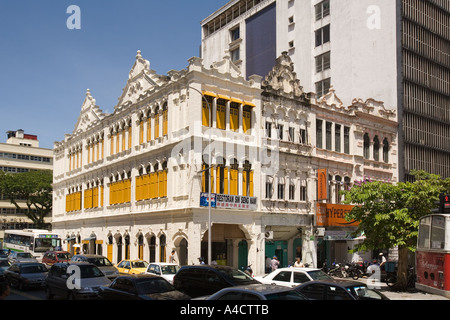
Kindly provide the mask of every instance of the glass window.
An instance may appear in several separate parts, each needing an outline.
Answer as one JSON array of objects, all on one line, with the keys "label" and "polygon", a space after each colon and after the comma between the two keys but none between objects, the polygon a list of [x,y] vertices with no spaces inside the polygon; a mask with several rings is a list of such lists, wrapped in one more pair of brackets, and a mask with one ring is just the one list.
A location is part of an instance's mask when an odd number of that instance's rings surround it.
[{"label": "glass window", "polygon": [[311,284],[306,286],[300,291],[306,296],[306,297],[315,300],[323,300],[324,296],[324,285],[322,284]]},{"label": "glass window", "polygon": [[431,248],[436,249],[444,249],[445,245],[445,217],[441,216],[434,216],[432,217],[431,230]]},{"label": "glass window", "polygon": [[326,300],[353,300],[350,294],[344,289],[340,287],[328,286],[327,285],[326,294]]},{"label": "glass window", "polygon": [[291,278],[292,272],[288,271],[283,271],[281,272],[273,278],[274,281],[289,282],[291,281]]},{"label": "glass window", "polygon": [[294,277],[293,282],[296,283],[304,283],[310,281],[310,280],[307,275],[302,272],[294,272]]}]

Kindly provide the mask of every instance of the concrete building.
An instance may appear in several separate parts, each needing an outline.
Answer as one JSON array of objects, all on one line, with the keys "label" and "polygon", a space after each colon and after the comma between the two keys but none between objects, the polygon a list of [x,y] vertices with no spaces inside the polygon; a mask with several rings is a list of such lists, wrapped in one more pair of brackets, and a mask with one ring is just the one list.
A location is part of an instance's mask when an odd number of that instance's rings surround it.
[{"label": "concrete building", "polygon": [[253,74],[266,76],[282,52],[287,52],[291,58],[304,88],[308,92],[316,92],[319,97],[327,93],[332,85],[345,105],[350,105],[355,97],[371,97],[398,111],[399,129],[399,180],[409,180],[411,170],[423,170],[446,177],[450,176],[450,146],[449,141],[450,117],[450,3],[445,0],[382,0],[378,1],[358,0],[233,0],[202,21],[202,57],[206,65],[220,60],[225,52],[230,52],[233,61],[241,70],[245,78]]},{"label": "concrete building", "polygon": [[[39,141],[36,135],[25,134],[23,130],[7,131],[7,139],[6,143],[0,143],[0,170],[9,173],[14,173],[27,172],[31,170],[52,170],[53,166],[53,150],[39,147]],[[0,238],[3,239],[3,230],[8,229],[15,229],[34,228],[33,223],[11,203],[6,197],[1,196],[0,203],[0,223],[1,227],[0,234]],[[48,217],[46,222],[51,223],[51,217]],[[25,203],[23,209],[26,210]]]},{"label": "concrete building", "polygon": [[[201,58],[191,58],[186,69],[169,71],[167,76],[158,75],[150,69],[150,63],[138,52],[124,89],[112,114],[104,114],[88,89],[75,129],[54,145],[54,198],[53,231],[59,231],[65,241],[65,249],[74,252],[79,244],[84,252],[103,254],[115,263],[125,258],[140,258],[150,261],[166,261],[171,250],[176,250],[176,259],[181,265],[197,263],[199,257],[208,258],[208,242],[211,237],[211,259],[219,263],[241,268],[250,264],[257,274],[264,274],[266,256],[277,255],[285,267],[299,255],[305,262],[316,265],[324,259],[342,258],[343,253],[334,248],[350,245],[356,241],[348,235],[353,228],[342,228],[342,216],[327,217],[327,212],[343,212],[338,191],[356,181],[371,177],[385,181],[396,181],[397,131],[396,111],[386,109],[381,101],[356,99],[349,105],[343,104],[334,90],[319,99],[312,93],[305,92],[295,72],[293,63],[287,52],[280,55],[267,78],[255,75],[246,79],[228,54],[213,64],[205,64]],[[211,193],[211,229],[209,225],[209,189]]]}]

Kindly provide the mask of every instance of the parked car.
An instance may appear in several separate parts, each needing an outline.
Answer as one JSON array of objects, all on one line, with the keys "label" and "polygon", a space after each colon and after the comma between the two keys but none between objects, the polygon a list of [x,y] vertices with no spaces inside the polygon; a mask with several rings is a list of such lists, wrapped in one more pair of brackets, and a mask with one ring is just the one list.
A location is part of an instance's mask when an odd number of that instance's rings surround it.
[{"label": "parked car", "polygon": [[321,270],[313,268],[298,268],[291,267],[287,268],[280,268],[274,271],[269,274],[262,277],[255,277],[255,279],[265,284],[273,284],[290,287],[295,287],[303,283],[316,280],[333,280],[333,278]]},{"label": "parked car", "polygon": [[146,271],[147,274],[154,274],[162,277],[168,281],[169,283],[173,284],[173,278],[180,268],[181,267],[176,264],[172,263],[160,263],[154,262],[156,263],[150,263]]},{"label": "parked car", "polygon": [[[97,299],[99,288],[110,284],[111,282],[96,265],[86,262],[64,262],[62,263],[55,263],[51,268],[45,281],[46,285],[46,293],[47,299],[52,299],[56,295],[71,300],[80,300]],[[74,273],[68,268],[71,266],[76,266],[79,271]],[[79,284],[76,280],[79,275]],[[73,277],[73,283],[71,277]]]},{"label": "parked car", "polygon": [[146,272],[149,263],[143,260],[123,260],[116,265],[115,266],[118,270],[120,274],[138,274]]},{"label": "parked car", "polygon": [[8,269],[11,265],[8,259],[6,258],[0,258],[0,278],[3,277],[4,271]]},{"label": "parked car", "polygon": [[366,284],[357,281],[345,280],[332,280],[330,281],[318,281],[308,282],[298,286],[294,289],[296,290],[305,296],[310,300],[390,300],[380,292],[374,289],[369,289]]},{"label": "parked car", "polygon": [[8,258],[10,262],[10,263],[21,262],[38,262],[37,259],[28,252],[18,252],[14,251],[9,254]]},{"label": "parked car", "polygon": [[[255,285],[238,286],[225,288],[210,296],[205,298],[205,300],[232,300],[236,301],[251,300],[307,300],[307,298],[297,291],[293,289],[282,286],[267,284],[253,284]],[[196,300],[202,300],[197,298]]]},{"label": "parked car", "polygon": [[74,255],[71,259],[71,261],[76,262],[88,262],[93,264],[97,266],[104,274],[107,278],[111,280],[114,279],[118,276],[119,276],[119,272],[115,266],[109,261],[109,259],[101,255],[87,254],[82,254],[78,255]]},{"label": "parked car", "polygon": [[173,282],[174,288],[194,298],[206,295],[210,295],[224,288],[233,286],[255,284],[261,283],[247,274],[239,270],[232,267],[219,265],[193,265],[191,266],[182,266],[175,276]]},{"label": "parked car", "polygon": [[4,249],[0,249],[0,258],[8,258],[10,252],[8,251],[10,250]]},{"label": "parked car", "polygon": [[44,254],[44,255],[42,259],[42,263],[44,263],[47,267],[51,267],[54,264],[60,262],[65,262],[70,260],[71,258],[70,253],[66,251],[49,251]]},{"label": "parked car", "polygon": [[17,286],[21,290],[26,288],[37,287],[41,287],[45,286],[45,281],[48,271],[48,270],[44,264],[36,262],[17,262],[12,264],[8,269],[4,271],[4,276],[7,282],[11,285]]},{"label": "parked car", "polygon": [[108,287],[102,287],[99,292],[99,298],[105,300],[190,300],[191,297],[176,290],[168,281],[161,277],[149,274],[135,274],[131,275],[118,276]]}]

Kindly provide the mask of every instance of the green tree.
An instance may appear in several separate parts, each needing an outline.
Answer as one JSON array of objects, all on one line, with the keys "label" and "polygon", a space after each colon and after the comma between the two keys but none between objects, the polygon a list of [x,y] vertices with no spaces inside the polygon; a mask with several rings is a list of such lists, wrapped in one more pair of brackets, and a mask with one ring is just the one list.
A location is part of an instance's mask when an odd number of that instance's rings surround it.
[{"label": "green tree", "polygon": [[416,250],[419,222],[420,218],[431,213],[431,209],[436,207],[435,202],[439,200],[440,193],[450,191],[450,179],[443,179],[439,176],[420,171],[411,172],[415,177],[415,182],[410,182],[393,184],[376,181],[365,181],[355,185],[351,190],[343,192],[345,196],[345,203],[356,205],[346,218],[349,221],[355,220],[360,222],[357,233],[364,231],[366,239],[355,248],[360,251],[382,248],[389,248],[398,247],[399,256],[398,265],[398,281],[397,286],[401,289],[406,289],[407,283],[408,261],[408,252]]},{"label": "green tree", "polygon": [[17,173],[11,174],[0,171],[0,192],[4,198],[9,199],[12,204],[19,210],[23,212],[24,206],[26,207],[24,215],[32,221],[39,228],[47,228],[49,225],[44,222],[44,218],[51,214],[52,210],[52,191],[53,173],[49,170],[41,171],[32,171],[21,173]]}]

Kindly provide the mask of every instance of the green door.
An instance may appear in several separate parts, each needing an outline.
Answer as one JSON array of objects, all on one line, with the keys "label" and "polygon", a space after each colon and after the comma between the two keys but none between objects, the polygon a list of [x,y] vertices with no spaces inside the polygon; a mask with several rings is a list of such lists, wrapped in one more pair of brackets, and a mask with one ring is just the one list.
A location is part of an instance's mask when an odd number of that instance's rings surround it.
[{"label": "green door", "polygon": [[238,267],[239,269],[244,271],[248,265],[248,245],[246,240],[243,240],[239,243],[238,248]]}]

